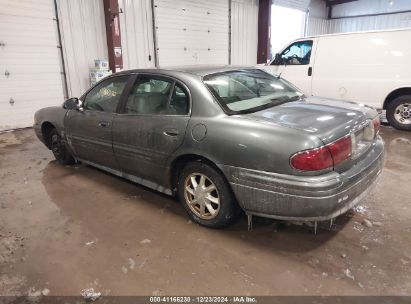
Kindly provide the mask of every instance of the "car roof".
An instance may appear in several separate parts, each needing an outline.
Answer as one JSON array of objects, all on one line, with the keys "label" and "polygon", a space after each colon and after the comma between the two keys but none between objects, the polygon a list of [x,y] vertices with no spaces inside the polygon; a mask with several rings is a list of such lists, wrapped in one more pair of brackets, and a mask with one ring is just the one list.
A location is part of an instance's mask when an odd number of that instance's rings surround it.
[{"label": "car roof", "polygon": [[228,71],[250,69],[257,69],[254,67],[249,66],[229,65],[195,65],[191,66],[172,66],[163,68],[143,69],[138,69],[128,70],[117,73],[118,74],[141,73],[145,73],[172,74],[173,72],[177,72],[190,74],[198,76],[203,77],[210,74],[219,73]]},{"label": "car roof", "polygon": [[333,33],[329,34],[315,35],[304,37],[294,40],[295,41],[305,40],[308,39],[325,37],[342,36],[359,35],[375,33],[376,34],[380,33],[395,32],[410,31],[411,29],[411,28],[398,28],[400,29],[396,29],[376,30],[363,31],[355,32],[351,32]]}]

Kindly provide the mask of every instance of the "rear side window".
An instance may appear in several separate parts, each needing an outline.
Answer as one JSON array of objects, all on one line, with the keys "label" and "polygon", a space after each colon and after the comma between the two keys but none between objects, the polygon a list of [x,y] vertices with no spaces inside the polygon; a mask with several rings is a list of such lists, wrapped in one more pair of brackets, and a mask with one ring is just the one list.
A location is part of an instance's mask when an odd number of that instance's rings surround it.
[{"label": "rear side window", "polygon": [[287,48],[282,52],[280,53],[278,58],[273,61],[272,65],[306,65],[310,64],[310,60],[311,56],[313,41],[309,40],[305,41],[301,41],[294,43]]},{"label": "rear side window", "polygon": [[187,115],[189,112],[189,97],[186,91],[183,87],[178,84],[177,83],[174,87],[173,93],[171,97],[169,109],[168,114],[173,115]]},{"label": "rear side window", "polygon": [[156,78],[148,76],[140,76],[137,79],[127,99],[125,110],[125,114],[148,115],[184,115],[189,113],[189,99],[186,91],[181,85],[177,84],[171,79]]}]

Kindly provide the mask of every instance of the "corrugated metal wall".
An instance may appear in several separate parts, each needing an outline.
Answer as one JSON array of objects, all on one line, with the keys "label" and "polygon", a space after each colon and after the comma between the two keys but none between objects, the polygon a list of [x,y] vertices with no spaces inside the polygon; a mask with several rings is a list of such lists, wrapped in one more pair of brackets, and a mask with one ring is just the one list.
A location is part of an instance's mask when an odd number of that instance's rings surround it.
[{"label": "corrugated metal wall", "polygon": [[402,13],[400,14],[394,14],[377,16],[357,17],[353,18],[335,19],[330,20],[329,25],[329,33],[352,32],[360,31],[377,30],[403,28],[411,27],[411,13]]},{"label": "corrugated metal wall", "polygon": [[326,6],[326,2],[322,0],[311,0],[309,7],[309,15],[312,19],[312,17],[317,18],[326,19],[328,14],[328,10]]},{"label": "corrugated metal wall", "polygon": [[253,65],[257,63],[257,53],[258,31],[258,0],[232,0],[231,5],[231,64]]},{"label": "corrugated metal wall", "polygon": [[78,97],[90,86],[89,79],[89,68],[94,66],[94,59],[102,58],[107,58],[107,48],[105,28],[103,0],[57,0],[60,26],[68,85],[69,96]]},{"label": "corrugated metal wall", "polygon": [[120,14],[120,23],[123,59],[123,69],[148,68],[155,66],[155,59],[153,39],[153,26],[151,0],[141,0],[137,1],[133,0],[119,0],[119,7],[123,10],[123,14]]},{"label": "corrugated metal wall", "polygon": [[329,20],[326,19],[309,17],[308,20],[306,32],[308,37],[309,36],[320,35],[329,34],[330,29],[329,28],[330,24]]},{"label": "corrugated metal wall", "polygon": [[[334,19],[328,20],[320,18],[309,18],[308,27],[307,31],[309,35],[316,35],[336,33],[364,31],[403,28],[411,27],[411,12],[401,13],[395,13],[393,12],[411,10],[411,0],[396,0],[391,2],[387,0],[359,0],[357,1],[343,4],[333,7],[332,16]],[[386,15],[355,17],[354,16],[373,14],[382,14]]]},{"label": "corrugated metal wall", "polygon": [[402,13],[400,14],[394,14],[377,16],[355,17],[328,20],[316,18],[310,18],[308,24],[308,28],[307,32],[308,36],[314,35],[318,35],[335,33],[352,32],[376,30],[380,30],[402,28],[407,28],[411,27],[411,13]]},{"label": "corrugated metal wall", "polygon": [[354,16],[363,15],[377,14],[382,13],[390,13],[402,11],[411,10],[411,0],[359,0],[357,1],[351,2],[334,6],[332,12],[332,16],[333,18]]}]

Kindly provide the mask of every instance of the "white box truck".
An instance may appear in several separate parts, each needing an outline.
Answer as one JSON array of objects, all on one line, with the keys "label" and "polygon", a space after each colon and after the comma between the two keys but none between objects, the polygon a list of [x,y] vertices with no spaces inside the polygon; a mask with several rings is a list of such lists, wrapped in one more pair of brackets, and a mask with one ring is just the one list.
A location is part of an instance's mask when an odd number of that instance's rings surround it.
[{"label": "white box truck", "polygon": [[260,67],[289,81],[299,88],[308,96],[312,95],[353,101],[386,110],[386,116],[391,125],[398,129],[411,130],[411,29],[336,34],[315,36],[295,40],[280,51],[272,61]]}]

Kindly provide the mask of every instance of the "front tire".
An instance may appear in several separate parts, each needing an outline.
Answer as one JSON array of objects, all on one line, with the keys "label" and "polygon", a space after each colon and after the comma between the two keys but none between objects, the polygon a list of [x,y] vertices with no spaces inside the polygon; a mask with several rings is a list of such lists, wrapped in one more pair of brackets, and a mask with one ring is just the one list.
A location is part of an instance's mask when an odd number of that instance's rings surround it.
[{"label": "front tire", "polygon": [[59,163],[63,165],[71,165],[75,163],[75,160],[71,154],[70,154],[61,138],[60,134],[59,133],[56,129],[52,129],[50,133],[50,144],[51,152],[52,150],[54,156]]},{"label": "front tire", "polygon": [[401,130],[411,130],[411,95],[405,95],[396,98],[390,102],[387,108],[387,119],[394,128]]},{"label": "front tire", "polygon": [[178,188],[179,198],[190,217],[196,222],[201,225],[212,228],[219,228],[228,226],[236,219],[239,213],[240,209],[237,203],[229,185],[222,175],[213,167],[204,163],[198,162],[189,162],[183,169],[179,177]]}]

